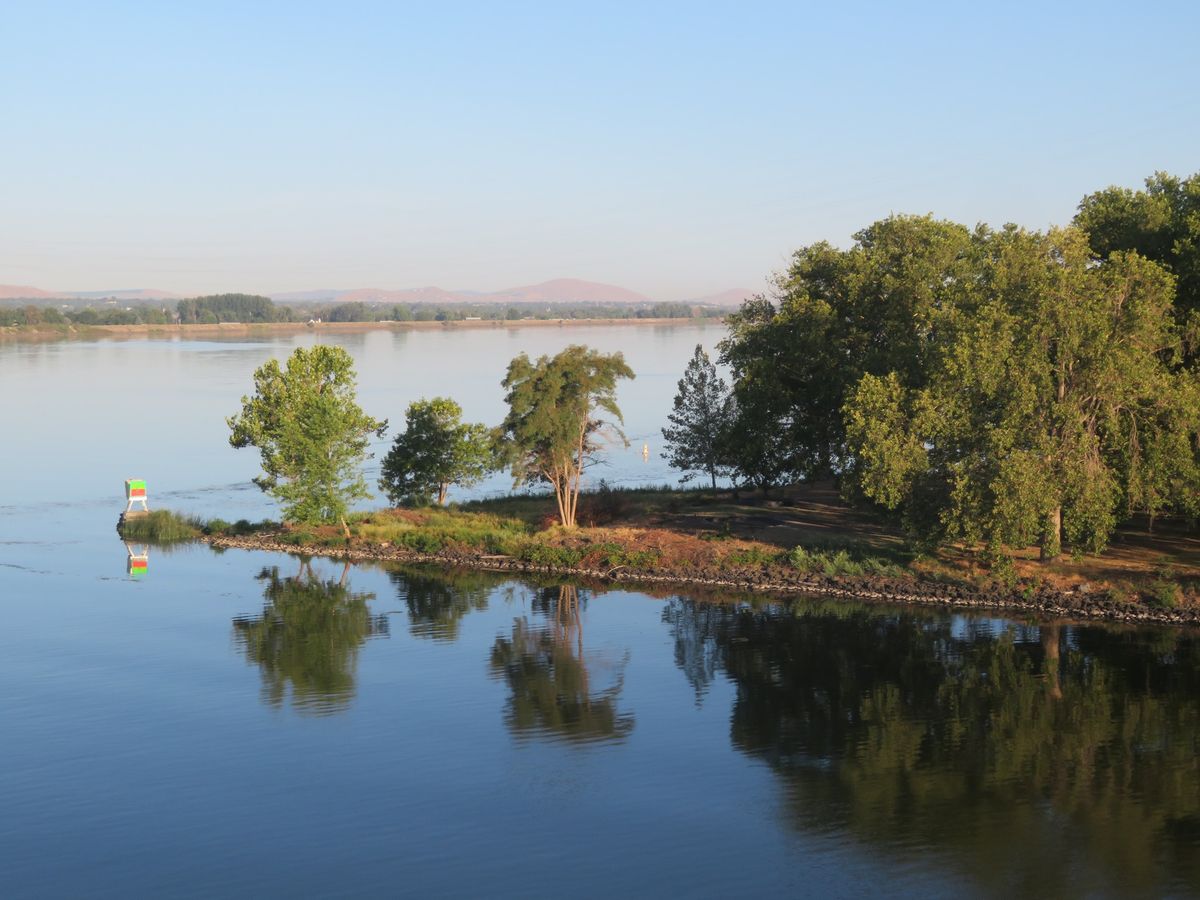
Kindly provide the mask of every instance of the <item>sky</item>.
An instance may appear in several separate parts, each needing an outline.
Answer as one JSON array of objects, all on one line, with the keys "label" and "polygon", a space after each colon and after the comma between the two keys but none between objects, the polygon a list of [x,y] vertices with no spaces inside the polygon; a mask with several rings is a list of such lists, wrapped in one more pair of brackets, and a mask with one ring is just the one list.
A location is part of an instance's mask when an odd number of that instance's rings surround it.
[{"label": "sky", "polygon": [[855,231],[891,213],[926,213],[967,223],[1065,224],[1083,195],[1112,184],[1136,187],[1157,169],[1185,176],[1200,170],[1200,5],[1193,2],[1089,3],[652,3],[361,3],[65,3],[0,0],[0,281],[63,291],[155,287],[184,293],[424,286],[487,291],[567,276],[618,284],[663,301],[692,298],[734,287],[762,290],[798,247],[821,240],[848,247]]}]

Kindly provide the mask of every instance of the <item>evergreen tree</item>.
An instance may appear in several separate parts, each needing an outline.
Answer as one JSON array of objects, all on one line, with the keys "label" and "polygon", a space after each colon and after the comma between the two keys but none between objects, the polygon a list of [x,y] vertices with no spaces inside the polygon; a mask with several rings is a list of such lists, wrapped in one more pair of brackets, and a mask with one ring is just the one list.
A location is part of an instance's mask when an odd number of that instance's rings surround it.
[{"label": "evergreen tree", "polygon": [[672,467],[684,471],[683,482],[689,481],[697,471],[709,475],[713,489],[718,476],[728,474],[728,446],[734,408],[727,384],[720,376],[702,345],[698,344],[678,384],[678,391],[674,398],[674,408],[668,419],[671,425],[661,430],[668,447],[664,456]]}]

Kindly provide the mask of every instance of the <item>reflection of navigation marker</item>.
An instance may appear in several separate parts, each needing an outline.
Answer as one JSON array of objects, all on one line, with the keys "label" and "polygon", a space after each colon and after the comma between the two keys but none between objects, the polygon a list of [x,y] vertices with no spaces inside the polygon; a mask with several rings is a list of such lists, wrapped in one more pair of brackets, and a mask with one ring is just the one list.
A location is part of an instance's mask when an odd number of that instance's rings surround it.
[{"label": "reflection of navigation marker", "polygon": [[649,451],[648,443],[644,443],[642,450],[642,457],[644,462],[647,462],[650,454]]},{"label": "reflection of navigation marker", "polygon": [[127,567],[127,574],[134,579],[140,578],[147,574],[148,568],[149,545],[135,545],[125,542],[128,554]]},{"label": "reflection of navigation marker", "polygon": [[144,479],[127,479],[125,482],[125,488],[127,500],[127,504],[126,513],[130,512],[135,503],[140,503],[144,512],[148,512],[147,499],[146,484]]}]

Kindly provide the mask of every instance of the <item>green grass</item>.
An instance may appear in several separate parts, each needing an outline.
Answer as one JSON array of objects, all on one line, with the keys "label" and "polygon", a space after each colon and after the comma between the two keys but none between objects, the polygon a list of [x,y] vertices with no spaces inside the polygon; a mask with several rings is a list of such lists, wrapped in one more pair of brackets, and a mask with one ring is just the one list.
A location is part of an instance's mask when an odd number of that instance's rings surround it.
[{"label": "green grass", "polygon": [[519,519],[492,514],[457,510],[430,509],[420,511],[418,522],[397,514],[379,513],[352,524],[354,536],[376,543],[385,543],[422,553],[435,553],[453,550],[471,551],[492,554],[516,555],[526,541],[530,530],[528,525]]},{"label": "green grass", "polygon": [[155,510],[146,515],[126,519],[119,527],[120,536],[126,540],[154,544],[168,544],[194,540],[200,537],[204,530],[205,523],[195,517],[185,516],[169,510]]},{"label": "green grass", "polygon": [[888,558],[852,550],[846,546],[831,548],[796,546],[788,556],[790,563],[801,572],[834,576],[861,576],[866,575],[896,577],[904,576],[908,572],[904,566]]}]

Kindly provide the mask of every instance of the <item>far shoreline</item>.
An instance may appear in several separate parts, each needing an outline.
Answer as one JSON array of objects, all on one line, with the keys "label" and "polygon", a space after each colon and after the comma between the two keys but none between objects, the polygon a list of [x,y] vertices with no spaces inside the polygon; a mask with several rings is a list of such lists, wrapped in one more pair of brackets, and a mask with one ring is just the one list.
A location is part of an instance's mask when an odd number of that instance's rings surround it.
[{"label": "far shoreline", "polygon": [[722,317],[697,317],[693,318],[632,318],[540,319],[501,320],[479,319],[440,321],[323,322],[310,325],[302,322],[190,324],[150,325],[26,326],[0,326],[0,340],[35,342],[62,340],[91,341],[136,338],[156,339],[234,337],[332,333],[347,334],[381,331],[491,330],[511,330],[523,328],[569,328],[607,326],[637,327],[642,326],[724,326]]}]

